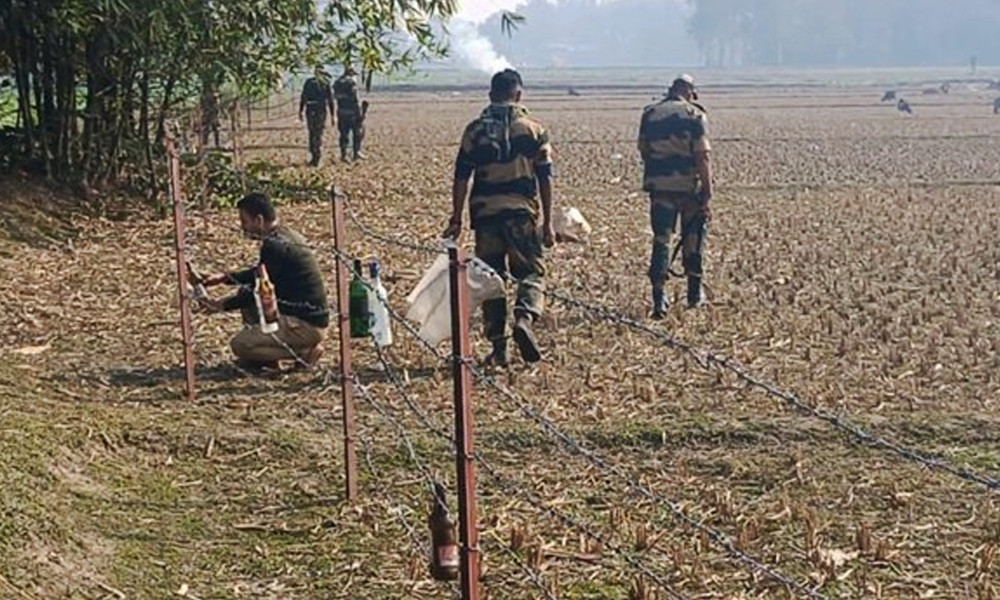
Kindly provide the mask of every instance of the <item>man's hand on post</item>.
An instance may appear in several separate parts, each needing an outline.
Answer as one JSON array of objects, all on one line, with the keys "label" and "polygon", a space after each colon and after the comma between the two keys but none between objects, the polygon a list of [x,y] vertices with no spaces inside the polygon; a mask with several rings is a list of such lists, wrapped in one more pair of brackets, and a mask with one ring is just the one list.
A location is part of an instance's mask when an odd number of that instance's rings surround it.
[{"label": "man's hand on post", "polygon": [[215,314],[223,312],[223,304],[221,300],[219,300],[208,298],[198,298],[196,305],[196,312],[204,314]]},{"label": "man's hand on post", "polygon": [[212,287],[223,284],[228,282],[229,278],[228,274],[222,273],[213,275],[206,277],[202,283],[206,287]]}]

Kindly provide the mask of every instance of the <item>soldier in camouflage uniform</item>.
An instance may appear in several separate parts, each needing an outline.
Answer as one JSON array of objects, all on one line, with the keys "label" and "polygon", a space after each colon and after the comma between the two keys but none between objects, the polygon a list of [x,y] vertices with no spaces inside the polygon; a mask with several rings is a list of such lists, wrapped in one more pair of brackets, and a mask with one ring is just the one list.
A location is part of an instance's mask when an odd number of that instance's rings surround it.
[{"label": "soldier in camouflage uniform", "polygon": [[330,119],[334,119],[334,108],[328,76],[318,65],[314,72],[314,76],[306,81],[300,98],[299,119],[301,121],[305,112],[309,136],[310,166],[317,166],[320,160],[323,134],[325,126],[327,110],[329,111]]},{"label": "soldier in camouflage uniform", "polygon": [[342,76],[334,82],[333,88],[336,101],[340,148],[342,161],[347,161],[347,149],[350,142],[352,148],[354,161],[363,158],[361,148],[364,135],[364,108],[359,101],[358,83],[356,79],[357,72],[351,67],[347,66]]},{"label": "soldier in camouflage uniform", "polygon": [[[521,104],[522,80],[516,71],[508,69],[494,75],[491,84],[490,105],[465,129],[456,161],[453,190],[453,212],[444,236],[456,240],[462,230],[462,213],[469,191],[469,181],[474,178],[469,203],[471,226],[475,233],[475,255],[503,276],[509,271],[518,280],[512,336],[525,362],[536,362],[542,358],[531,326],[543,310],[544,247],[551,247],[555,240],[552,218],[552,152],[547,131]],[[494,347],[485,361],[488,366],[505,366],[507,362],[506,326],[507,316],[506,298],[485,301],[483,308],[486,336]],[[541,216],[542,228],[537,227]]]},{"label": "soldier in camouflage uniform", "polygon": [[667,96],[663,101],[645,108],[641,120],[638,145],[644,164],[644,190],[650,193],[650,217],[653,235],[652,253],[649,274],[652,285],[653,318],[663,318],[669,308],[664,288],[668,275],[670,256],[670,237],[680,216],[683,264],[687,280],[687,302],[689,307],[697,307],[702,301],[703,252],[710,214],[709,203],[712,197],[712,173],[709,155],[710,146],[707,134],[707,116],[704,108],[695,102],[697,96],[693,78],[684,74],[673,81]]}]

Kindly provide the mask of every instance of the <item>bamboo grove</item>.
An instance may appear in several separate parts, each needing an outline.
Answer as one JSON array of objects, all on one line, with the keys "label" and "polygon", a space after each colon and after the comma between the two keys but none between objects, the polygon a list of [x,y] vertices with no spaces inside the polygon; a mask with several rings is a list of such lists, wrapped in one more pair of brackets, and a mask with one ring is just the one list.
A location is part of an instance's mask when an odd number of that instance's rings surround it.
[{"label": "bamboo grove", "polygon": [[88,186],[121,185],[153,195],[158,188],[155,173],[168,121],[194,106],[227,97],[248,101],[268,95],[286,74],[316,63],[329,64],[350,61],[368,75],[406,67],[422,57],[443,54],[446,49],[432,33],[431,21],[450,17],[456,9],[454,0],[240,0],[0,0],[0,79],[6,79],[6,94],[16,96],[16,115],[0,133],[0,164],[13,163],[62,181]]}]

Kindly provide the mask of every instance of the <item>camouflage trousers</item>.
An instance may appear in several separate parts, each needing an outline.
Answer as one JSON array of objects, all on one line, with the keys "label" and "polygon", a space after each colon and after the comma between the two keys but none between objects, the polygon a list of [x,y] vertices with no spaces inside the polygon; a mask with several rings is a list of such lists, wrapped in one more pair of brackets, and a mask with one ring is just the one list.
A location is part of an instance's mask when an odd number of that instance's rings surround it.
[{"label": "camouflage trousers", "polygon": [[342,157],[346,156],[347,149],[350,145],[355,156],[360,152],[365,133],[364,126],[360,113],[352,111],[339,111],[337,116],[339,137],[339,145]]},{"label": "camouflage trousers", "polygon": [[650,194],[650,219],[653,236],[652,249],[649,272],[649,277],[654,287],[662,286],[669,274],[671,237],[679,217],[681,224],[681,248],[685,273],[689,277],[702,277],[703,251],[707,233],[709,219],[705,206],[697,194],[677,193],[661,193]]},{"label": "camouflage trousers", "polygon": [[313,162],[319,161],[321,155],[322,143],[326,120],[326,113],[323,107],[316,108],[308,107],[306,113],[306,118],[309,135],[309,149]]},{"label": "camouflage trousers", "polygon": [[[514,310],[515,316],[529,315],[533,320],[541,315],[544,305],[544,250],[535,219],[526,213],[495,219],[475,224],[475,255],[503,276],[509,274],[518,280]],[[483,314],[486,338],[492,341],[503,340],[506,334],[507,308],[506,297],[486,301],[483,305]]]}]

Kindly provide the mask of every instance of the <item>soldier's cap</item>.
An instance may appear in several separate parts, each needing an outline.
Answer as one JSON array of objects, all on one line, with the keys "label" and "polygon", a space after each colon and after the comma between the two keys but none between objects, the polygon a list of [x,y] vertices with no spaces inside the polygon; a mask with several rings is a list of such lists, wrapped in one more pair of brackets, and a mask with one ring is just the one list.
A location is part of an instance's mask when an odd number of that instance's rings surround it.
[{"label": "soldier's cap", "polygon": [[686,86],[690,88],[695,100],[698,98],[696,85],[692,76],[686,73],[682,73],[673,80],[670,89],[672,91],[678,90],[682,86]]},{"label": "soldier's cap", "polygon": [[349,65],[345,67],[344,74],[349,75],[357,75],[357,71],[351,66]]},{"label": "soldier's cap", "polygon": [[317,76],[326,76],[327,74],[322,65],[316,65],[314,69],[314,74]]}]

